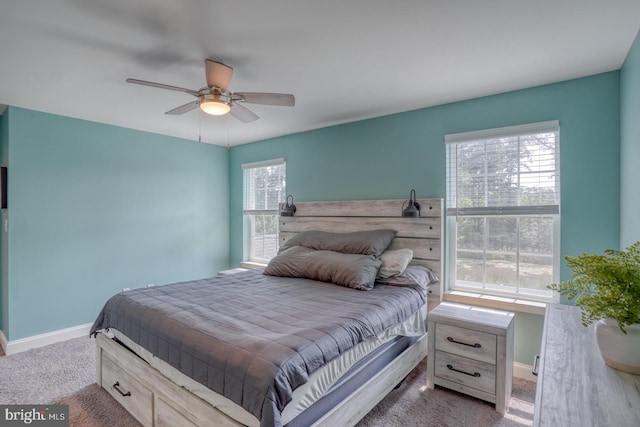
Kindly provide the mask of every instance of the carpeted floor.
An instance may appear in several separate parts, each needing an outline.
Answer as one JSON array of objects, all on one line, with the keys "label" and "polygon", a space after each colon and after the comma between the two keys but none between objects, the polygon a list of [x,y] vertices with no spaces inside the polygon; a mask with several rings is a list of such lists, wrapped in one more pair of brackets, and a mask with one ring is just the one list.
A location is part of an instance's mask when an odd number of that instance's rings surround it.
[{"label": "carpeted floor", "polygon": [[[110,395],[95,384],[95,358],[94,341],[87,338],[79,338],[13,355],[0,357],[0,404],[39,404],[60,403],[69,405],[70,425],[78,427],[128,427],[139,425]],[[496,412],[492,404],[438,387],[434,390],[426,390],[426,359],[416,368],[399,388],[393,391],[381,402],[359,423],[357,427],[382,427],[471,426],[519,427],[532,425],[535,391],[534,383],[515,378],[512,397],[508,411],[504,416]]]},{"label": "carpeted floor", "polygon": [[95,342],[87,337],[70,340],[12,355],[0,357],[0,404],[43,404],[50,403],[76,392],[81,388],[95,381]]},{"label": "carpeted floor", "polygon": [[426,358],[412,372],[399,389],[393,391],[383,399],[356,427],[450,427],[454,426],[475,427],[495,426],[504,427],[512,427],[533,426],[533,420],[535,393],[535,383],[517,378],[514,378],[512,395],[507,413],[504,416],[495,411],[494,405],[438,386],[433,390],[426,389]]}]

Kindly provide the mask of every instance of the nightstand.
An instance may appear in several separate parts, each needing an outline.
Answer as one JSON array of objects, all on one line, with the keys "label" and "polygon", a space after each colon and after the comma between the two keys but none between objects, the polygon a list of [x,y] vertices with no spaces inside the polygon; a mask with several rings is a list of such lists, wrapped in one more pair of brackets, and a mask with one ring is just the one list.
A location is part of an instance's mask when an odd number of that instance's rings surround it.
[{"label": "nightstand", "polygon": [[428,313],[428,348],[427,387],[432,389],[438,385],[494,403],[498,412],[505,413],[512,392],[514,317],[514,313],[459,304],[442,303]]}]

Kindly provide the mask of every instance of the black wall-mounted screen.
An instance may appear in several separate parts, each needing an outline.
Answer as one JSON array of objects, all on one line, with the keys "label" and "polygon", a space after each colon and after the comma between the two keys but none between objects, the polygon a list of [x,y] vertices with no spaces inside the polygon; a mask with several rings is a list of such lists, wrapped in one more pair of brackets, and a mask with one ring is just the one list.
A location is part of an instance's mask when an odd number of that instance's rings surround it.
[{"label": "black wall-mounted screen", "polygon": [[3,209],[7,208],[7,168],[5,167],[0,167],[0,192],[1,190],[0,198],[1,208]]}]

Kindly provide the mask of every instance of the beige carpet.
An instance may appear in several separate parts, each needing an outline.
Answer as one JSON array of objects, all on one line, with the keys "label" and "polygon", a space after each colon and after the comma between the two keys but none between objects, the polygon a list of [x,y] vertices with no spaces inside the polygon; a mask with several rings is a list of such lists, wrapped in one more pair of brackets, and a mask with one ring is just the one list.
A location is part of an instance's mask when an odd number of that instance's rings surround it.
[{"label": "beige carpet", "polygon": [[412,372],[400,388],[393,391],[374,408],[357,426],[362,427],[418,427],[435,426],[450,427],[454,426],[475,427],[493,426],[508,427],[533,426],[535,383],[514,377],[512,398],[507,412],[504,416],[495,411],[495,406],[487,402],[436,386],[435,390],[426,389],[426,358]]},{"label": "beige carpet", "polygon": [[[95,365],[94,340],[80,338],[14,355],[0,357],[0,404],[13,403],[35,404],[40,403],[61,403],[70,405],[70,425],[78,427],[127,427],[139,424],[106,392],[93,383]],[[438,387],[434,390],[426,390],[426,361],[423,361],[399,388],[393,391],[381,402],[359,423],[358,427],[389,427],[466,426],[481,427],[485,426],[508,427],[532,426],[535,391],[535,383],[514,378],[514,388],[508,411],[504,416],[496,412],[493,406],[486,402]]]},{"label": "beige carpet", "polygon": [[76,392],[83,387],[95,381],[95,341],[87,337],[65,341],[7,356],[0,357],[0,404],[45,404],[50,403]]}]

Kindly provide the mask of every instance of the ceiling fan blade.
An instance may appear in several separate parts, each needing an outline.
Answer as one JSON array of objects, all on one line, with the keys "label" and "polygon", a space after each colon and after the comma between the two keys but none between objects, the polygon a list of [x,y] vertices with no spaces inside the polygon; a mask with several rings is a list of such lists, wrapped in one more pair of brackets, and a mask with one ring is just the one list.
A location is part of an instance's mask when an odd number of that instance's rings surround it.
[{"label": "ceiling fan blade", "polygon": [[295,106],[295,98],[293,94],[270,93],[241,92],[235,92],[233,96],[240,97],[239,101],[248,103],[281,106]]},{"label": "ceiling fan blade", "polygon": [[131,78],[127,78],[125,82],[136,84],[154,87],[164,89],[179,91],[188,93],[198,97],[198,91],[193,90],[164,84],[157,83],[136,79]]},{"label": "ceiling fan blade", "polygon": [[183,105],[166,112],[165,114],[170,115],[180,115],[192,110],[198,107],[199,105],[199,101],[193,101],[191,102]]},{"label": "ceiling fan blade", "polygon": [[245,123],[251,122],[257,120],[259,117],[254,113],[245,107],[239,104],[234,103],[230,111],[230,114],[237,119]]},{"label": "ceiling fan blade", "polygon": [[233,72],[233,68],[219,62],[208,59],[205,60],[206,74],[206,79],[208,87],[212,87],[214,86],[219,88],[223,91],[226,91],[228,87],[232,77]]}]

